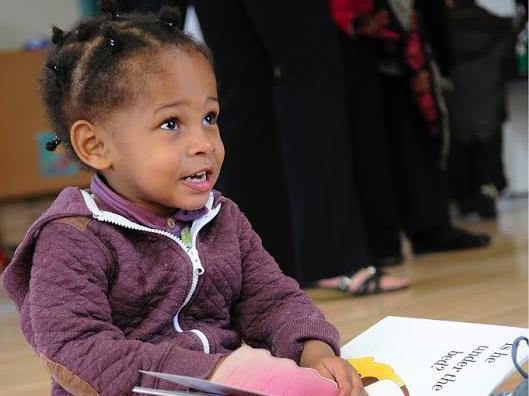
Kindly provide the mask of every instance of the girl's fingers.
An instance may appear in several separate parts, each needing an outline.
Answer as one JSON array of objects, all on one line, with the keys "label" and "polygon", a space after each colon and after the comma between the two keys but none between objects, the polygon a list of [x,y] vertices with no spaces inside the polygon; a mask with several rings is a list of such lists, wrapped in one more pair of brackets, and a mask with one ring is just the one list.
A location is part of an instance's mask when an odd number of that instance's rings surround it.
[{"label": "girl's fingers", "polygon": [[333,373],[332,373],[326,365],[322,364],[320,364],[316,369],[320,375],[326,378],[333,380],[335,380]]},{"label": "girl's fingers", "polygon": [[352,370],[351,366],[343,364],[340,360],[338,364],[333,364],[330,368],[334,380],[337,382],[339,390],[339,396],[350,396],[353,389],[352,384]]},{"label": "girl's fingers", "polygon": [[350,380],[344,381],[338,381],[337,379],[339,390],[339,396],[349,396],[354,395],[353,390],[353,388]]},{"label": "girl's fingers", "polygon": [[358,374],[354,369],[352,372],[352,379],[353,391],[350,396],[368,396],[367,392],[364,388],[359,375]]}]

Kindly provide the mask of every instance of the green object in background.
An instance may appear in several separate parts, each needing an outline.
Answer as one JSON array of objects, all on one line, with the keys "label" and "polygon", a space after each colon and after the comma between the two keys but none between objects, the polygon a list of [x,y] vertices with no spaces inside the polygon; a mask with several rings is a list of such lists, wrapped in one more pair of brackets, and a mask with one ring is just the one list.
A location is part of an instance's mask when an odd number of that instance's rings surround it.
[{"label": "green object in background", "polygon": [[518,35],[518,38],[516,48],[516,52],[517,70],[518,74],[522,76],[528,76],[528,32],[527,27]]},{"label": "green object in background", "polygon": [[78,0],[78,1],[80,12],[81,17],[84,18],[92,17],[98,15],[99,11],[98,1],[96,0]]}]

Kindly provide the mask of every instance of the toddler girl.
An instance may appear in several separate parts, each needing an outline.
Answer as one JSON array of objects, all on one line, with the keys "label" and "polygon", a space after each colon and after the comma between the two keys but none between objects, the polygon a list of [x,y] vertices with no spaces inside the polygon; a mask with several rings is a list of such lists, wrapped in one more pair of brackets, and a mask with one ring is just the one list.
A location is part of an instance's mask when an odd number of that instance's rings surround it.
[{"label": "toddler girl", "polygon": [[[106,6],[108,15],[80,23],[68,33],[54,27],[53,44],[42,79],[41,92],[57,138],[47,146],[51,150],[62,144],[81,164],[94,172],[90,192],[71,187],[64,189],[48,210],[31,227],[3,276],[3,285],[20,312],[22,331],[53,377],[52,395],[127,395],[134,386],[157,388],[159,379],[140,374],[139,370],[153,371],[209,378],[235,366],[241,344],[268,349],[274,356],[291,359],[303,366],[316,369],[321,375],[337,382],[340,396],[365,394],[357,375],[339,356],[338,334],[292,279],[284,276],[236,205],[213,189],[225,155],[217,124],[219,106],[210,53],[178,29],[178,14],[168,7],[155,16],[119,15]],[[175,389],[174,385],[164,382],[160,387]],[[281,218],[272,220],[281,228]],[[249,367],[256,377],[259,369]]]}]

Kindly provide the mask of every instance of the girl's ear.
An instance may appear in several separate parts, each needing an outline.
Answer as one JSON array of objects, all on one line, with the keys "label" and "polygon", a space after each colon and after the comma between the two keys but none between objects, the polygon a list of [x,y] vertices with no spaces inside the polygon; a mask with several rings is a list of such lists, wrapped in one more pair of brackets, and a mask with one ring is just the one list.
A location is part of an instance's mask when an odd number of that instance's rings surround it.
[{"label": "girl's ear", "polygon": [[72,126],[70,130],[70,139],[72,146],[76,153],[83,163],[94,169],[101,171],[110,168],[112,164],[112,161],[110,157],[109,144],[104,140],[109,138],[103,129],[85,120],[77,120]]}]

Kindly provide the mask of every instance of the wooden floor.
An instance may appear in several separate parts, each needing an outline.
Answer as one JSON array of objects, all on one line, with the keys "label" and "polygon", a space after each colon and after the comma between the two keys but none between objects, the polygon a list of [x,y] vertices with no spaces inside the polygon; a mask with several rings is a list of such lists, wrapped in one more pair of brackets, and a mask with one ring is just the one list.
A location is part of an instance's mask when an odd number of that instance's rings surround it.
[{"label": "wooden floor", "polygon": [[[310,295],[332,323],[338,328],[345,342],[387,315],[406,316],[528,327],[528,294],[527,199],[504,202],[500,218],[495,222],[464,221],[464,226],[473,230],[489,232],[493,237],[493,243],[488,249],[424,256],[417,258],[408,257],[404,265],[390,271],[410,275],[414,284],[409,290],[361,298],[352,298],[334,291],[309,290]],[[49,395],[49,381],[47,375],[20,333],[15,310],[0,290],[0,396]],[[508,389],[520,379],[513,378],[498,389]]]}]

